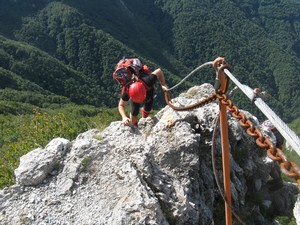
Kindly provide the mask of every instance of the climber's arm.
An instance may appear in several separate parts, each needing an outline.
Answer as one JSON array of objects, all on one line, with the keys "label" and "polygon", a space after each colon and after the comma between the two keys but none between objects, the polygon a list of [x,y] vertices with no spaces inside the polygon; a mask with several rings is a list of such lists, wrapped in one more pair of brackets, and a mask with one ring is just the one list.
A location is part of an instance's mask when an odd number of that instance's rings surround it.
[{"label": "climber's arm", "polygon": [[156,76],[160,83],[163,90],[166,91],[168,89],[166,85],[165,79],[163,71],[159,68],[152,72],[152,74],[154,74]]},{"label": "climber's arm", "polygon": [[118,105],[118,110],[122,118],[122,121],[124,125],[129,125],[130,121],[131,120],[127,117],[126,112],[125,105],[126,107],[126,101],[125,101],[121,98]]}]

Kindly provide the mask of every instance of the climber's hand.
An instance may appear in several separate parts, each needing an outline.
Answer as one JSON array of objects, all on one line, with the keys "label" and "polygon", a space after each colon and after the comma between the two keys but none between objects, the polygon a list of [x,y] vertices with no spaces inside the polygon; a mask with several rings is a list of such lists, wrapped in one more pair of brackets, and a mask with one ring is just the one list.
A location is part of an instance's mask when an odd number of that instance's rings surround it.
[{"label": "climber's hand", "polygon": [[167,91],[168,91],[168,87],[164,85],[161,86],[161,87],[164,92]]},{"label": "climber's hand", "polygon": [[125,117],[122,119],[122,123],[127,126],[129,125],[130,121],[131,120],[127,117]]}]

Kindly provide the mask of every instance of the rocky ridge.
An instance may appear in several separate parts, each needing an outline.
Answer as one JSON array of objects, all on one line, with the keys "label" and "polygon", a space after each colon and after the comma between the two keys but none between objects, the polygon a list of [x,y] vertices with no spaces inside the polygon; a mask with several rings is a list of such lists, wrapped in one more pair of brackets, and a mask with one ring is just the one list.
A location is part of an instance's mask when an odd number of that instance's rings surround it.
[{"label": "rocky ridge", "polygon": [[[213,102],[193,111],[177,112],[167,106],[151,118],[139,120],[139,128],[122,125],[120,121],[114,122],[103,131],[93,129],[81,134],[73,141],[61,138],[53,139],[44,149],[38,148],[21,157],[19,167],[15,170],[16,184],[0,191],[0,224],[34,224],[38,225],[55,224],[59,225],[100,224],[120,225],[137,224],[179,225],[186,224],[222,224],[224,204],[215,182],[216,178],[222,181],[222,158],[219,133],[216,139],[215,159],[212,161],[211,146],[215,119],[218,115],[219,107],[217,102]],[[274,218],[279,215],[293,216],[293,210],[297,219],[300,209],[294,207],[299,189],[293,184],[285,183],[280,189],[271,191],[268,184],[270,171],[273,163],[265,157],[264,150],[258,148],[253,140],[243,131],[237,120],[228,113],[230,150],[232,204],[235,210],[247,224],[262,224],[266,225],[277,224]],[[215,91],[209,83],[191,88],[173,101],[177,104],[187,105],[203,99]],[[249,113],[244,112],[253,122],[259,126],[257,119]],[[212,162],[216,163],[217,174],[213,173]]]}]

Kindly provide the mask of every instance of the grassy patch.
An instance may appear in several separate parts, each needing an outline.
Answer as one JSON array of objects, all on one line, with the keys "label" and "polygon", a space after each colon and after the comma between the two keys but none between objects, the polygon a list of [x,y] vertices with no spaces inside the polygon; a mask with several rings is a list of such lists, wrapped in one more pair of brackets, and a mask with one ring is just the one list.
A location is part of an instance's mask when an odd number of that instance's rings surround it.
[{"label": "grassy patch", "polygon": [[90,106],[74,106],[68,105],[63,108],[55,110],[47,110],[39,111],[35,110],[32,114],[20,115],[0,115],[0,184],[0,188],[7,186],[11,186],[14,182],[14,170],[19,166],[19,159],[21,156],[38,147],[44,148],[52,139],[59,137],[71,140],[75,139],[78,134],[93,128],[103,129],[113,121],[118,120],[120,116],[119,115],[117,109],[100,109]]}]

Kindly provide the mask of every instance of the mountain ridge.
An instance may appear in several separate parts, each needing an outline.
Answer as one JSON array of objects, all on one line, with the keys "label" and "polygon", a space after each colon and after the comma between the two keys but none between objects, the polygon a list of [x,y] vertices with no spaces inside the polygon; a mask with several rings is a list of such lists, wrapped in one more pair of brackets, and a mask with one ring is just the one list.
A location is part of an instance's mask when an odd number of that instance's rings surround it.
[{"label": "mountain ridge", "polygon": [[[76,82],[72,84],[79,91],[76,103],[110,107],[117,104],[118,98],[117,92],[118,88],[111,76],[115,63],[124,56],[129,57],[138,57],[152,69],[159,66],[166,71],[167,82],[171,86],[197,66],[218,56],[224,56],[242,82],[252,87],[259,87],[268,91],[270,95],[269,103],[282,118],[288,122],[299,117],[299,77],[293,76],[300,66],[299,53],[299,10],[298,3],[291,1],[285,1],[275,0],[271,2],[267,1],[231,1],[227,0],[195,2],[191,0],[183,2],[179,1],[151,1],[143,2],[134,0],[127,2],[117,1],[107,1],[96,3],[87,0],[84,5],[79,1],[27,1],[21,3],[10,1],[7,6],[2,2],[3,10],[8,9],[5,15],[10,14],[15,7],[19,13],[12,15],[19,22],[4,24],[0,30],[0,34],[33,45],[46,52],[87,79],[92,88],[82,88]],[[200,75],[191,77],[189,81],[174,92],[174,96],[195,83],[213,82],[211,71],[205,70]],[[245,103],[241,95],[236,95],[235,100],[243,107],[250,107],[250,103]],[[156,107],[161,107],[164,103],[163,97],[159,93]],[[57,94],[70,98],[70,94],[57,92]],[[35,70],[34,62],[29,62],[34,66],[28,65]],[[0,53],[1,61],[6,58]],[[285,13],[282,9],[292,9]],[[58,71],[55,76],[60,76]],[[272,14],[272,10],[277,13]],[[85,89],[90,91],[79,90]]]},{"label": "mountain ridge", "polygon": [[[126,224],[158,224],[162,225],[201,224],[224,224],[224,202],[215,180],[222,178],[222,154],[219,127],[213,140],[214,125],[219,112],[218,102],[212,102],[192,111],[177,112],[167,106],[152,117],[142,118],[139,122],[139,128],[132,126],[124,126],[121,121],[114,121],[105,130],[92,129],[80,134],[73,141],[58,137],[52,140],[44,147],[37,148],[22,157],[19,167],[15,170],[16,184],[0,191],[0,220],[18,225],[26,223],[31,224],[109,224],[113,225]],[[279,188],[269,182],[269,174],[274,165],[256,144],[253,138],[247,135],[237,120],[228,114],[229,132],[232,207],[242,221],[247,224],[259,224],[272,225],[276,224],[275,217],[279,215],[291,216],[299,189],[293,184],[286,182]],[[175,99],[176,104],[190,104],[215,92],[211,84],[203,84],[192,88]],[[257,119],[247,112],[243,111],[252,122],[259,127]],[[299,207],[294,213],[299,221]],[[213,157],[212,146],[214,140],[215,145]],[[212,171],[215,164],[216,172]],[[233,216],[233,222],[238,220]]]}]

